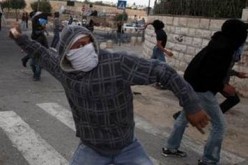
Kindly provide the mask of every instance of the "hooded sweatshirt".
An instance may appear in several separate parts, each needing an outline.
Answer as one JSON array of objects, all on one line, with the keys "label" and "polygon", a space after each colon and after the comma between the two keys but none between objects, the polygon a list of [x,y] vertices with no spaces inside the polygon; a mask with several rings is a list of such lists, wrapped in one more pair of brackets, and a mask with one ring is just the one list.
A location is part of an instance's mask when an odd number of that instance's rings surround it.
[{"label": "hooded sweatshirt", "polygon": [[238,50],[240,46],[244,44],[247,36],[247,25],[241,21],[237,19],[230,19],[225,22],[222,26],[222,30],[215,33],[212,37],[208,45],[199,52],[192,60],[186,69],[184,74],[184,78],[190,83],[196,92],[203,92],[210,91],[215,94],[218,92],[223,90],[225,82],[225,79],[232,64],[234,52]]},{"label": "hooded sweatshirt", "polygon": [[[149,60],[141,59],[123,52],[110,53],[110,52],[98,49],[98,45],[94,37],[89,30],[83,27],[75,26],[67,26],[62,32],[58,54],[54,51],[46,48],[34,41],[30,41],[27,36],[23,35],[15,41],[24,50],[30,54],[41,54],[39,60],[39,64],[58,80],[62,85],[71,108],[72,113],[76,128],[76,136],[78,136],[83,144],[93,149],[97,152],[104,155],[110,155],[117,154],[125,147],[132,143],[134,139],[134,126],[135,128],[133,109],[133,97],[131,89],[131,85],[144,85],[154,83],[158,81],[174,93],[178,98],[180,104],[188,114],[198,112],[201,108],[197,97],[190,85],[170,67],[166,64],[155,60]],[[99,61],[98,66],[88,72],[78,71],[72,68],[70,63],[65,56],[74,38],[82,34],[88,34],[92,36],[95,49],[98,55]]]}]

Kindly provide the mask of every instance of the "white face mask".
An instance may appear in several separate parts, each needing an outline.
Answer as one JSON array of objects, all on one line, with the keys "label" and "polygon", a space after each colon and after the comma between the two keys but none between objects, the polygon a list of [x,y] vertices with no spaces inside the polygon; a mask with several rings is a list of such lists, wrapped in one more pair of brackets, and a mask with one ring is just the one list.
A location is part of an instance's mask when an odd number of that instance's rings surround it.
[{"label": "white face mask", "polygon": [[75,70],[80,70],[86,72],[87,72],[93,69],[97,66],[98,62],[98,56],[96,53],[95,49],[93,45],[93,43],[89,43],[83,47],[76,49],[69,50],[69,51],[66,55],[67,59],[71,62],[72,66]]}]

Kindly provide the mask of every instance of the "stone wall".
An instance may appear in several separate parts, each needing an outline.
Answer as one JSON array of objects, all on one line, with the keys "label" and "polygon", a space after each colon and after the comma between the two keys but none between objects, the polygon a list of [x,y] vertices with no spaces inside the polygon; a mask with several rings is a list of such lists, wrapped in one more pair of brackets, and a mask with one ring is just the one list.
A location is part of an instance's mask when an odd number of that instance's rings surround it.
[{"label": "stone wall", "polygon": [[[188,64],[194,56],[198,52],[205,46],[207,45],[210,39],[214,32],[220,30],[221,26],[225,20],[223,19],[210,19],[197,17],[189,17],[167,16],[151,16],[148,18],[150,22],[155,19],[159,19],[163,21],[166,25],[164,30],[165,30],[168,36],[167,47],[173,51],[174,55],[173,57],[167,57],[167,63],[174,68],[182,75]],[[143,44],[144,51],[143,52],[145,58],[150,58],[152,53],[152,49],[156,43],[156,36],[154,30],[152,26],[148,26],[145,32],[145,41]],[[240,79],[236,77],[231,77],[231,85],[233,83],[242,96],[248,97],[248,79]],[[248,72],[248,52],[246,50],[243,55],[242,60],[233,67],[239,71]],[[245,51],[248,47],[248,42],[245,47]]]}]

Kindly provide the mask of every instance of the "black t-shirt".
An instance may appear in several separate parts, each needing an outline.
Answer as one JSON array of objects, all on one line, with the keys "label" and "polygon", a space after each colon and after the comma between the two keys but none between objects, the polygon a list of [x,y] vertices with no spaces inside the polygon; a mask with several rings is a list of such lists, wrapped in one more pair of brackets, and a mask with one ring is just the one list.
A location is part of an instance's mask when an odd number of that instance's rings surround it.
[{"label": "black t-shirt", "polygon": [[162,41],[162,46],[165,47],[167,40],[167,35],[163,29],[159,29],[161,30],[156,30],[155,33],[156,33],[156,37],[157,41]]}]

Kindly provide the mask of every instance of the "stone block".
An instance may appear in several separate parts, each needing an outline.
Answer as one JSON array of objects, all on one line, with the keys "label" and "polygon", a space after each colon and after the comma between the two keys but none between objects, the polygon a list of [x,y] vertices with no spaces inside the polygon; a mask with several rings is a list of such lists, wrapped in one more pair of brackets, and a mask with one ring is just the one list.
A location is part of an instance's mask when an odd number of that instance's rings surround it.
[{"label": "stone block", "polygon": [[181,34],[181,27],[175,27],[175,33],[177,34]]},{"label": "stone block", "polygon": [[210,19],[201,18],[200,21],[199,27],[202,29],[209,29],[210,23]]},{"label": "stone block", "polygon": [[185,17],[180,17],[179,20],[179,26],[181,26],[186,27],[187,25],[187,18]]},{"label": "stone block", "polygon": [[193,38],[192,45],[196,47],[200,47],[202,44],[202,39],[200,38]]},{"label": "stone block", "polygon": [[188,36],[190,36],[194,37],[196,32],[196,29],[192,28],[189,28],[188,32]]},{"label": "stone block", "polygon": [[190,27],[195,28],[199,28],[200,20],[199,18],[188,18],[187,26]]},{"label": "stone block", "polygon": [[179,18],[178,17],[174,17],[173,22],[173,26],[179,26]]},{"label": "stone block", "polygon": [[248,21],[248,8],[244,8],[242,11],[242,18],[240,18],[244,21]]},{"label": "stone block", "polygon": [[212,34],[212,32],[208,30],[198,29],[196,29],[196,33],[195,33],[197,37],[206,38],[211,38]]},{"label": "stone block", "polygon": [[188,33],[189,28],[185,27],[181,27],[180,34],[183,35],[187,35]]},{"label": "stone block", "polygon": [[191,38],[193,37],[183,36],[183,43],[185,43],[187,45],[191,45],[193,40],[193,38]]},{"label": "stone block", "polygon": [[187,46],[185,45],[180,44],[176,44],[173,50],[175,50],[179,52],[186,52],[187,48]]},{"label": "stone block", "polygon": [[166,25],[173,25],[173,18],[175,17],[169,16],[165,16],[165,18],[166,22],[165,20]]},{"label": "stone block", "polygon": [[220,20],[212,19],[211,18],[210,23],[209,29],[217,31],[220,30],[222,25],[225,21],[226,20]]},{"label": "stone block", "polygon": [[196,50],[195,47],[189,46],[188,45],[186,53],[192,55],[194,55]]}]

